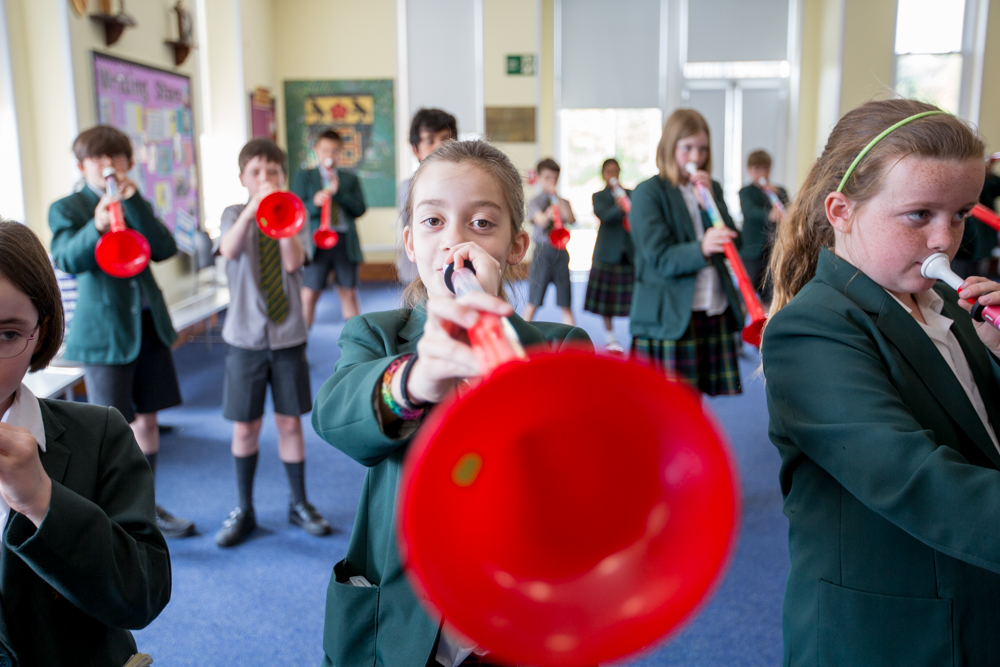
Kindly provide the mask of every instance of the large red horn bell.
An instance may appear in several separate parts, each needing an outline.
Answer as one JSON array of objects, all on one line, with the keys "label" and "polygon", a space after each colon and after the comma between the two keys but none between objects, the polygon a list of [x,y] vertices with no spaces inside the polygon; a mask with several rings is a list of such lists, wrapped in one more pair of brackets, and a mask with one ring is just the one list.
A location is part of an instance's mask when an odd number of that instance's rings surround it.
[{"label": "large red horn bell", "polygon": [[306,214],[305,206],[295,194],[285,191],[277,191],[266,196],[259,203],[256,215],[257,224],[264,234],[275,239],[287,238],[296,235],[305,225]]},{"label": "large red horn bell", "polygon": [[410,448],[404,468],[398,510],[401,552],[412,583],[455,628],[503,661],[546,666],[583,666],[617,659],[651,645],[690,618],[718,581],[734,545],[739,511],[738,478],[724,439],[694,393],[646,366],[580,351],[545,353],[502,365],[464,396],[440,404],[428,417]]}]

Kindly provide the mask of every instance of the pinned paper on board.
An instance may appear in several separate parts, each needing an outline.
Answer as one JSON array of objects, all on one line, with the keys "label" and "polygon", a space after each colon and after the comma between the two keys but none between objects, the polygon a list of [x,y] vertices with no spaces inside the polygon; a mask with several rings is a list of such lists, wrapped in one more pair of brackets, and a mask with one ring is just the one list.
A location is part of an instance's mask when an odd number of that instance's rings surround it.
[{"label": "pinned paper on board", "polygon": [[97,113],[101,123],[111,125],[125,132],[132,142],[135,165],[132,174],[141,194],[152,203],[158,216],[171,232],[175,230],[180,215],[186,216],[185,223],[197,229],[199,225],[199,183],[193,143],[194,135],[190,78],[180,74],[143,65],[92,51]]}]

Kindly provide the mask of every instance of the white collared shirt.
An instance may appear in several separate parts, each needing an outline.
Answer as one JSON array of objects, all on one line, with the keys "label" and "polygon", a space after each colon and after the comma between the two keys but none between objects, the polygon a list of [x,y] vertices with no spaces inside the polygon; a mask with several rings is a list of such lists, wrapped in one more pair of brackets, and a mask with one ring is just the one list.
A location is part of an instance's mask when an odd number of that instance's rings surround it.
[{"label": "white collared shirt", "polygon": [[[995,447],[1000,451],[1000,445],[993,427],[990,423],[983,399],[975,382],[970,366],[957,338],[951,330],[953,320],[941,314],[943,307],[943,298],[932,289],[913,295],[926,324],[916,321],[932,341],[959,381],[986,429]],[[912,311],[890,292],[887,292],[911,315]]]},{"label": "white collared shirt", "polygon": [[[714,265],[710,264],[697,272],[692,307],[692,311],[703,311],[710,316],[722,314],[728,306],[728,299],[722,286],[719,274]],[[701,211],[693,186],[690,184],[678,186],[681,192],[691,218],[696,239],[700,242],[704,236],[706,231],[702,222]]]},{"label": "white collared shirt", "polygon": [[[28,429],[34,437],[42,452],[46,452],[46,443],[43,420],[38,400],[28,387],[22,383],[16,391],[13,403],[0,420],[4,423]],[[10,508],[0,494],[0,532],[5,527],[10,513]]]}]

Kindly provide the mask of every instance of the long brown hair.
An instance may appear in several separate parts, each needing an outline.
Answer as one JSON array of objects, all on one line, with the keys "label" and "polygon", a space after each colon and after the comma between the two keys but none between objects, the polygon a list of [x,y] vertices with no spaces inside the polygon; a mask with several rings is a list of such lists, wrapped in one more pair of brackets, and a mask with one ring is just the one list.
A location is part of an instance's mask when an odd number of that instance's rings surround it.
[{"label": "long brown hair", "polygon": [[[768,268],[774,287],[770,315],[781,309],[814,277],[821,247],[834,248],[834,231],[826,216],[825,202],[827,195],[837,189],[851,163],[869,142],[887,128],[910,116],[938,108],[925,103],[907,99],[869,101],[844,115],[832,131],[822,154],[810,170],[788,214],[778,226],[778,234]],[[894,130],[876,144],[857,166],[842,191],[855,205],[855,212],[877,194],[891,165],[909,155],[944,160],[962,161],[984,157],[985,143],[966,121],[950,114],[923,117]]]},{"label": "long brown hair", "polygon": [[58,351],[62,341],[64,329],[64,315],[58,283],[47,254],[41,242],[32,230],[25,225],[12,221],[0,219],[0,275],[30,299],[38,314],[38,340],[31,360],[30,371],[35,372],[45,368]]},{"label": "long brown hair", "polygon": [[710,173],[712,172],[710,137],[710,131],[707,122],[699,112],[693,109],[683,108],[674,111],[666,121],[657,149],[656,162],[660,178],[669,180],[675,187],[680,181],[680,170],[676,162],[675,153],[677,142],[703,132],[709,140],[708,157],[705,164],[701,168]]},{"label": "long brown hair", "polygon": [[[501,150],[482,140],[450,141],[443,144],[421,163],[410,182],[410,193],[412,193],[428,165],[440,162],[462,163],[467,162],[483,171],[496,180],[500,187],[510,214],[512,230],[512,242],[523,229],[525,220],[525,201],[522,180],[519,172],[507,156]],[[419,276],[406,287],[402,296],[404,305],[411,308],[427,299],[427,290]],[[413,217],[413,197],[407,197],[404,218],[412,233]],[[508,267],[505,263],[502,268],[503,276],[499,297],[507,301],[507,295],[503,285],[510,280]]]}]

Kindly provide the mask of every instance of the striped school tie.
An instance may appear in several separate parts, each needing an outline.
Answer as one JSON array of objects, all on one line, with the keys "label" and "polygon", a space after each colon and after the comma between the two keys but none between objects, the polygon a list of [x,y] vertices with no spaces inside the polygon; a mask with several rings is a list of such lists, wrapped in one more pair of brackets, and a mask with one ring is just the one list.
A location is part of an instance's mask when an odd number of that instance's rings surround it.
[{"label": "striped school tie", "polygon": [[281,323],[288,317],[288,305],[283,286],[280,251],[278,241],[267,236],[258,228],[258,240],[260,267],[260,286],[266,299],[268,318],[275,323]]}]

